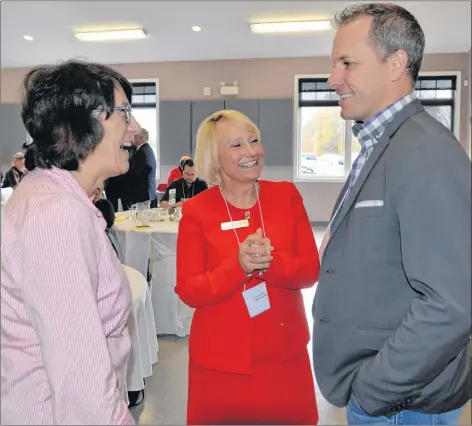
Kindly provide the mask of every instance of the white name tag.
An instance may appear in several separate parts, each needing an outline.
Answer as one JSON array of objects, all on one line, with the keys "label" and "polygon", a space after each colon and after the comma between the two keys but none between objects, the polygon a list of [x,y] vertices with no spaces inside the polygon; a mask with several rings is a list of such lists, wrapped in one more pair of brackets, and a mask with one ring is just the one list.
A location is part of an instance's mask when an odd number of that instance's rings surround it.
[{"label": "white name tag", "polygon": [[227,230],[241,228],[248,227],[249,225],[249,221],[247,220],[238,220],[240,221],[227,222],[221,223],[221,229],[223,230]]},{"label": "white name tag", "polygon": [[252,318],[262,313],[270,308],[270,304],[267,291],[266,283],[264,282],[252,288],[247,290],[242,293],[250,316]]},{"label": "white name tag", "polygon": [[169,205],[173,206],[174,205],[176,204],[176,189],[174,188],[169,190]]}]

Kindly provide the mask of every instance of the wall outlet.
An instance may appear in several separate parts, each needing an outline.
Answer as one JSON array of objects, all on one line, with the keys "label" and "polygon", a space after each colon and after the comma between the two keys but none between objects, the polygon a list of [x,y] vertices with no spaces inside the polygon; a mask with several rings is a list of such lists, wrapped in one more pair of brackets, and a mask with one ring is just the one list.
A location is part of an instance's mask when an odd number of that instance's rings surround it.
[{"label": "wall outlet", "polygon": [[204,87],[203,91],[203,95],[206,96],[211,96],[211,87]]}]

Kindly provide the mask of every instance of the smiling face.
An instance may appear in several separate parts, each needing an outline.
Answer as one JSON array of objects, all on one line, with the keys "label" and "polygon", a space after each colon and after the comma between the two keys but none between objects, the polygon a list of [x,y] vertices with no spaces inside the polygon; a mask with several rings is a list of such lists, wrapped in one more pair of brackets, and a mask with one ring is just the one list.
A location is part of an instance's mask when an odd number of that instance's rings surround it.
[{"label": "smiling face", "polygon": [[261,177],[264,157],[264,150],[260,140],[260,136],[258,131],[243,120],[230,120],[222,118],[215,126],[215,136],[220,173],[221,179],[224,184],[231,180],[240,183],[253,183]]},{"label": "smiling face", "polygon": [[405,59],[401,51],[392,57],[384,60],[380,56],[378,49],[370,40],[371,18],[367,16],[363,16],[340,27],[335,36],[331,57],[333,64],[332,72],[328,82],[331,87],[335,88],[340,97],[339,104],[341,108],[341,115],[344,119],[360,121],[365,121],[399,98],[395,98],[397,90],[392,90],[392,87],[401,76],[401,68]]},{"label": "smiling face", "polygon": [[[98,168],[99,172],[103,179],[123,174],[127,172],[129,167],[129,153],[123,148],[124,144],[130,144],[133,140],[133,136],[141,131],[141,128],[131,113],[128,115],[125,111],[115,110],[106,121],[104,118],[105,113],[102,113],[103,138],[91,154],[87,157],[86,162],[93,162],[94,168]],[[115,88],[115,107],[130,105],[124,92],[121,88]]]}]

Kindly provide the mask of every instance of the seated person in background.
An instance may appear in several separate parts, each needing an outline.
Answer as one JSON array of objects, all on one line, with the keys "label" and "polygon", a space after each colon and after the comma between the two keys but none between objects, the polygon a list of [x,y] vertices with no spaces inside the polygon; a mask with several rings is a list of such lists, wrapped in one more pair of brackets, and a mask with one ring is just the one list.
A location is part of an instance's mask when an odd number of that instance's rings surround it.
[{"label": "seated person in background", "polygon": [[175,197],[176,203],[174,207],[181,207],[183,202],[184,201],[193,197],[199,193],[207,189],[208,187],[205,181],[197,177],[193,159],[188,159],[182,162],[183,177],[171,183],[168,187],[160,202],[160,207],[169,207],[170,190],[175,189]]},{"label": "seated person in background", "polygon": [[13,156],[12,163],[12,167],[7,173],[4,181],[2,186],[3,188],[12,187],[14,190],[16,187],[28,172],[28,171],[25,167],[25,158],[22,152],[18,152]]},{"label": "seated person in background", "polygon": [[173,182],[183,177],[183,164],[186,160],[190,160],[192,158],[189,156],[182,156],[180,160],[180,162],[179,166],[174,168],[169,172],[168,179],[168,185],[169,185]]}]

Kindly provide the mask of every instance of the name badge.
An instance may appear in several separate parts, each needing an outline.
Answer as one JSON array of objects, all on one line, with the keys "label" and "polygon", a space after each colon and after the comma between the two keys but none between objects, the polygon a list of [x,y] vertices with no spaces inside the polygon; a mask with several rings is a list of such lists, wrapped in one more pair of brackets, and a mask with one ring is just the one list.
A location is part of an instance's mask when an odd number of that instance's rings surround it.
[{"label": "name badge", "polygon": [[256,286],[247,290],[242,293],[250,316],[252,318],[270,309],[270,304],[265,281]]},{"label": "name badge", "polygon": [[176,204],[176,189],[174,188],[169,190],[169,205],[172,206]]},{"label": "name badge", "polygon": [[247,220],[238,220],[240,221],[227,222],[221,223],[221,229],[223,230],[227,230],[241,228],[248,227],[249,225],[249,221]]}]

